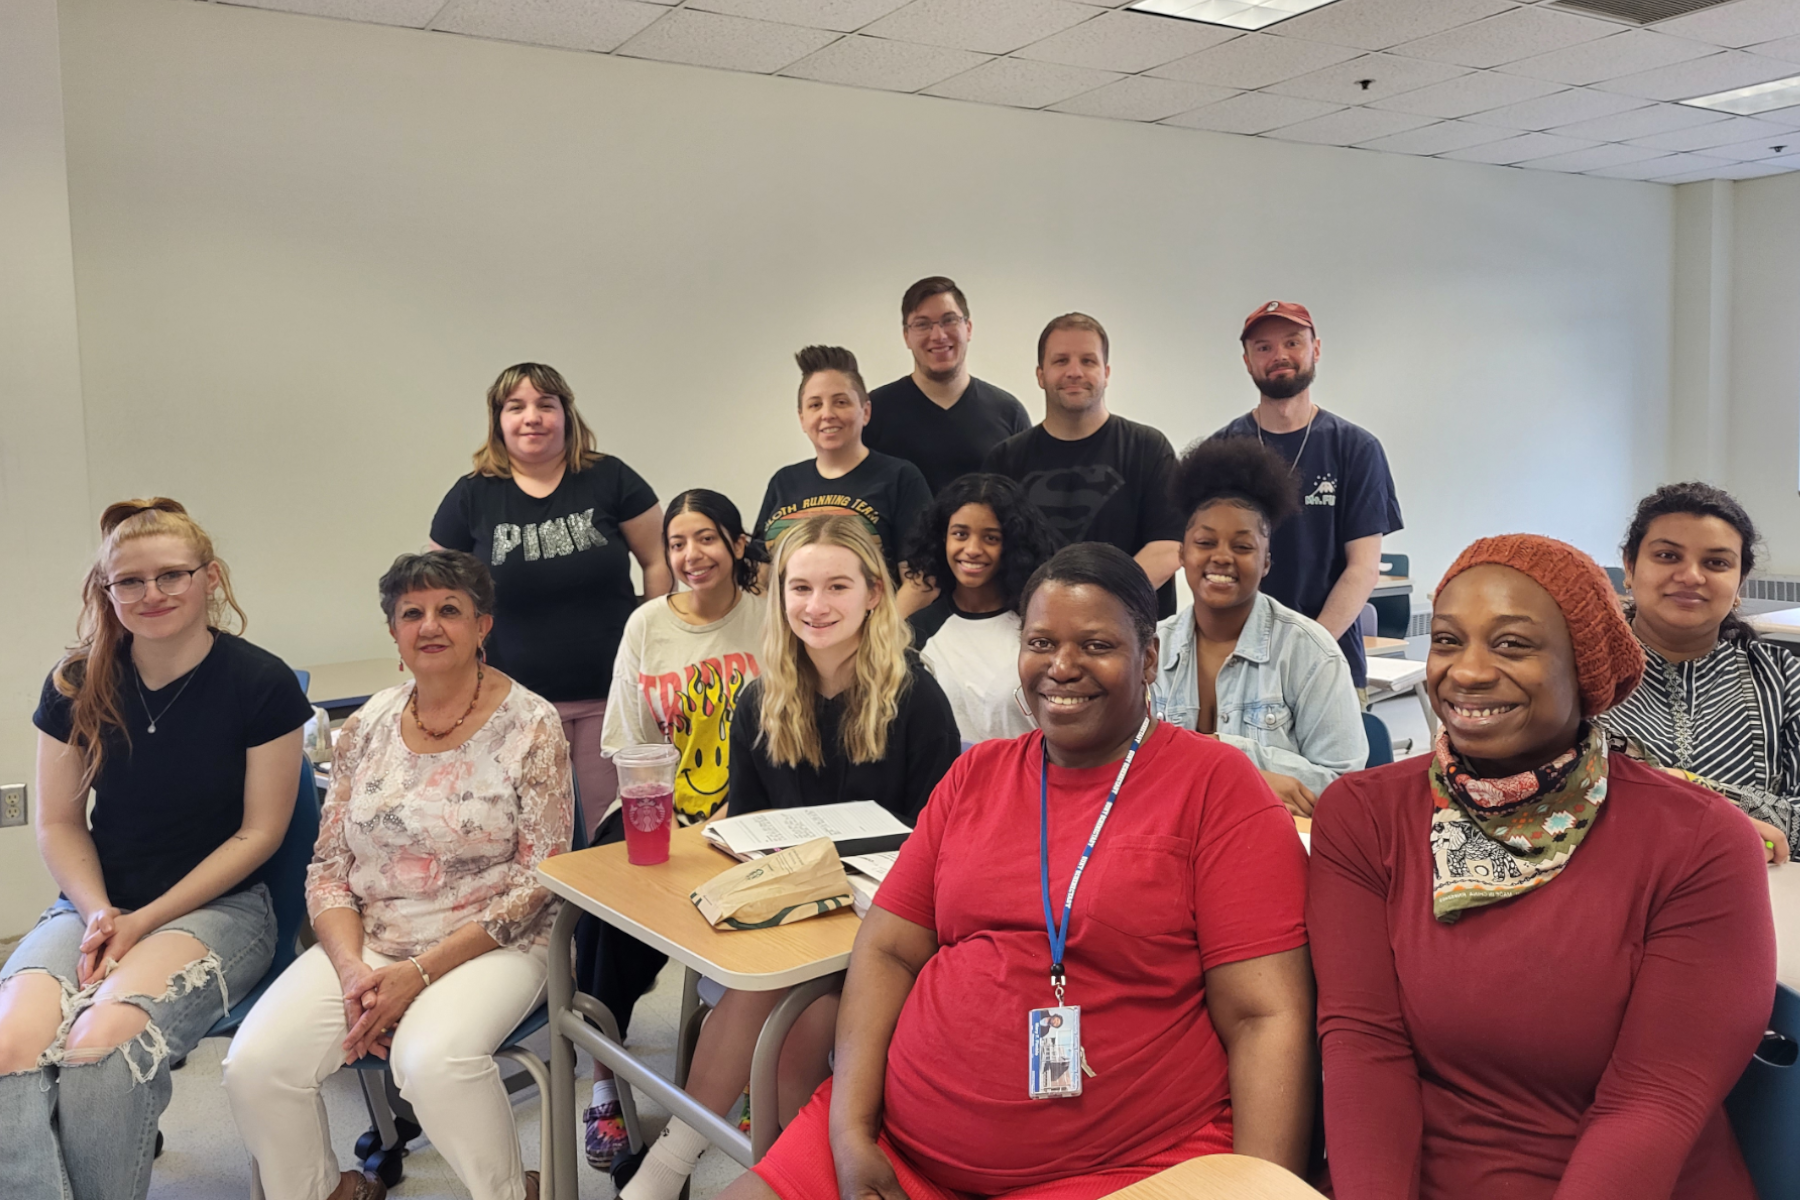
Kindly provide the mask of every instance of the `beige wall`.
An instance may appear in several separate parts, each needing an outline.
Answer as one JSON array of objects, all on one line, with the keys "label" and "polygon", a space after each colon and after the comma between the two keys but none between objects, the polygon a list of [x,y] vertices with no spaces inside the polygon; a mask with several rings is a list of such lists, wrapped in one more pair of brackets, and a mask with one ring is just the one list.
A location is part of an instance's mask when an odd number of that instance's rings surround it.
[{"label": "beige wall", "polygon": [[[0,282],[0,529],[0,559],[8,564],[7,632],[0,640],[0,783],[31,782],[31,809],[38,804],[33,773],[35,733],[28,719],[48,669],[72,634],[79,581],[95,539],[90,533],[85,432],[79,371],[55,0],[8,0],[0,6]],[[0,939],[22,931],[55,892],[38,858],[32,829],[0,828]]]},{"label": "beige wall", "polygon": [[[91,509],[116,496],[158,491],[181,496],[219,537],[260,641],[297,665],[375,655],[384,648],[372,583],[390,557],[423,541],[430,515],[481,433],[481,391],[501,365],[534,357],[562,367],[603,440],[668,496],[688,485],[713,484],[753,511],[771,469],[808,451],[794,421],[792,351],[809,340],[851,345],[875,382],[908,369],[895,307],[903,285],[924,273],[953,273],[972,296],[975,371],[1042,409],[1030,386],[1034,338],[1046,318],[1074,307],[1096,314],[1114,334],[1114,409],[1163,427],[1178,445],[1214,429],[1251,403],[1233,336],[1244,311],[1277,294],[1310,304],[1325,342],[1320,401],[1381,435],[1393,461],[1409,528],[1393,541],[1429,577],[1474,535],[1510,528],[1544,529],[1606,554],[1638,492],[1662,476],[1667,447],[1674,204],[1669,188],[1114,123],[516,46],[175,0],[62,0],[63,62]],[[71,615],[67,570],[41,616],[27,675],[40,676]],[[40,459],[63,447],[49,428],[20,447]],[[24,721],[22,695],[0,725]],[[0,908],[0,932],[22,913]]]}]

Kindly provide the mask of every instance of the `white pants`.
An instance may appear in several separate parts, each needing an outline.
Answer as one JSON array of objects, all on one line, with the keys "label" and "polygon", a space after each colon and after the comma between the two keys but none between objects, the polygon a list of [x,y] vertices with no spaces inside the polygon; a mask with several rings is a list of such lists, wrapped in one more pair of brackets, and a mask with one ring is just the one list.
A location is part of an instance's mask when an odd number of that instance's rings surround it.
[{"label": "white pants", "polygon": [[[424,1131],[476,1200],[519,1200],[524,1194],[523,1172],[510,1102],[492,1055],[505,1037],[544,1000],[547,975],[547,951],[541,947],[528,951],[496,949],[468,961],[436,979],[421,992],[396,1026],[389,1061],[396,1087],[411,1104]],[[319,1087],[343,1065],[342,1041],[347,1034],[339,980],[323,950],[316,945],[295,961],[263,995],[234,1037],[223,1065],[223,1083],[256,1174],[269,1200],[324,1200],[341,1177]],[[395,961],[364,948],[364,961],[377,968]]]}]

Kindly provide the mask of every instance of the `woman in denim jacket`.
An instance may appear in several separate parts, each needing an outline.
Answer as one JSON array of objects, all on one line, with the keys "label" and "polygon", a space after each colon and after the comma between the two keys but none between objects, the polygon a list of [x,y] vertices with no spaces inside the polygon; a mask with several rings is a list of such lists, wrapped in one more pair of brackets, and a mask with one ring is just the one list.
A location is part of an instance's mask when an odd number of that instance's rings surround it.
[{"label": "woman in denim jacket", "polygon": [[1271,565],[1270,534],[1300,506],[1292,469],[1276,454],[1248,438],[1199,442],[1184,453],[1173,478],[1174,499],[1188,517],[1180,560],[1195,602],[1159,624],[1160,650],[1155,706],[1164,719],[1225,741],[1247,754],[1292,814],[1310,817],[1317,795],[1339,775],[1363,768],[1368,750],[1349,668],[1338,645],[1320,625],[1258,590]]}]

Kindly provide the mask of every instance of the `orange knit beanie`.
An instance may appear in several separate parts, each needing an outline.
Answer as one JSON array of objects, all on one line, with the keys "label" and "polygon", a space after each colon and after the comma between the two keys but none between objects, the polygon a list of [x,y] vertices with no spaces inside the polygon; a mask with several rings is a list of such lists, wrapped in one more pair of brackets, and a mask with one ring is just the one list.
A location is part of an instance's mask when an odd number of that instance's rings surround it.
[{"label": "orange knit beanie", "polygon": [[1572,638],[1583,716],[1593,716],[1619,703],[1636,687],[1646,667],[1643,652],[1621,610],[1605,572],[1590,556],[1564,542],[1534,534],[1510,534],[1480,539],[1465,549],[1439,582],[1438,592],[1461,572],[1482,564],[1504,565],[1524,573],[1549,593],[1562,613]]}]

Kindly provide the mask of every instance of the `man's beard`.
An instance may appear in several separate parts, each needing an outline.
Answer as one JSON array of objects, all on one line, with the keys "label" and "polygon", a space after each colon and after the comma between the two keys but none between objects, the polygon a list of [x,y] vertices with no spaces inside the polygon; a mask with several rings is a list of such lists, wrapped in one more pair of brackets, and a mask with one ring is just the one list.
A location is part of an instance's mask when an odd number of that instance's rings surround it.
[{"label": "man's beard", "polygon": [[1257,382],[1261,396],[1276,400],[1287,400],[1307,390],[1313,382],[1316,374],[1316,367],[1303,370],[1298,370],[1291,376],[1284,379],[1275,379],[1265,378]]}]

